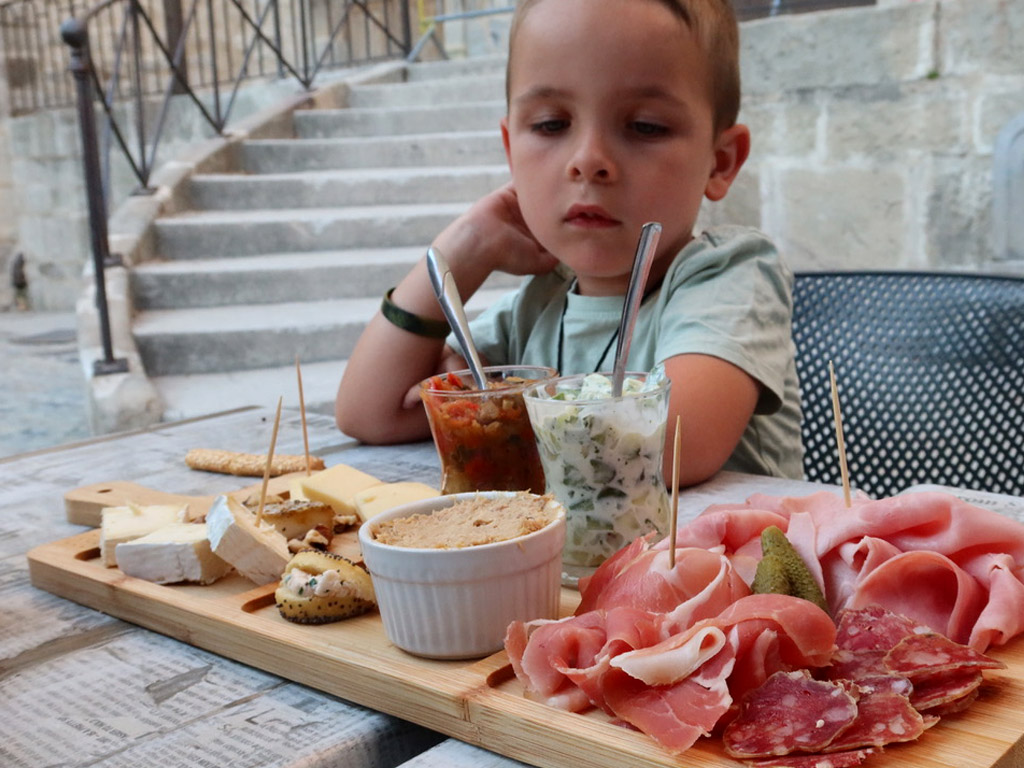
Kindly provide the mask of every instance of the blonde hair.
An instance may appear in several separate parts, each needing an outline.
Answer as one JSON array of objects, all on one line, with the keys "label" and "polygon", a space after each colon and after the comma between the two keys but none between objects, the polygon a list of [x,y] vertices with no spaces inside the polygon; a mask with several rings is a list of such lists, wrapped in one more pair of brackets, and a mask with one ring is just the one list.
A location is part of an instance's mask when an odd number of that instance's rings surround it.
[{"label": "blonde hair", "polygon": [[[647,0],[665,6],[690,29],[708,60],[710,73],[709,93],[714,113],[714,130],[716,135],[735,124],[739,113],[740,103],[739,32],[737,20],[729,0]],[[522,21],[532,7],[542,0],[518,0],[511,24],[509,39],[509,53],[506,74],[506,99],[508,99],[508,82],[515,40]]]}]

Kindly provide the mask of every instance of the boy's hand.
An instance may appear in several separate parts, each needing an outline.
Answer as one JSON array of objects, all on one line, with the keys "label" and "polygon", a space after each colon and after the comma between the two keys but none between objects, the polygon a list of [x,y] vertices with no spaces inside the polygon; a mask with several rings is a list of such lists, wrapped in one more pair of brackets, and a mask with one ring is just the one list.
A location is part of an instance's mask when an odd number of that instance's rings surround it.
[{"label": "boy's hand", "polygon": [[516,275],[543,274],[552,270],[558,261],[538,243],[524,222],[514,187],[509,183],[477,201],[468,211],[457,219],[436,238],[434,244],[446,257],[458,284],[463,284],[460,276],[465,275],[467,284],[481,282],[492,272],[497,270]]}]

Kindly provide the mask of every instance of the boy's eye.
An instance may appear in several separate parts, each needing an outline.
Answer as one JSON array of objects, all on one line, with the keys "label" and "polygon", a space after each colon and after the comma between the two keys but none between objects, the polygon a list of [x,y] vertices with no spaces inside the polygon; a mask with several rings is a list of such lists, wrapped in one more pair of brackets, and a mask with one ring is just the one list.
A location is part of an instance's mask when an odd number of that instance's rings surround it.
[{"label": "boy's eye", "polygon": [[638,134],[645,137],[657,137],[662,136],[668,133],[668,128],[660,124],[644,121],[633,121],[630,125],[631,129]]},{"label": "boy's eye", "polygon": [[568,121],[563,119],[547,119],[532,123],[530,127],[533,132],[543,134],[555,134],[565,129],[568,125]]}]

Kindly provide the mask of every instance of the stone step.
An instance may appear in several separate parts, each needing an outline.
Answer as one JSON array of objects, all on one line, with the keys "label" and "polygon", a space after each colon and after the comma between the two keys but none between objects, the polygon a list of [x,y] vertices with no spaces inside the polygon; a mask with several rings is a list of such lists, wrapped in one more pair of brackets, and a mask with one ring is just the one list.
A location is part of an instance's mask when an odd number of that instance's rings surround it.
[{"label": "stone step", "polygon": [[461,78],[487,75],[504,77],[507,58],[503,55],[495,56],[481,56],[453,59],[419,62],[408,66],[406,72],[407,80],[415,82],[436,80],[450,78]]},{"label": "stone step", "polygon": [[440,231],[469,207],[469,203],[439,203],[437,204],[364,206],[339,208],[275,209],[240,211],[189,211],[175,216],[158,219],[155,223],[158,253],[165,259],[189,259],[251,255],[296,251],[302,252],[364,248],[417,246],[431,242]]},{"label": "stone step", "polygon": [[[144,310],[207,307],[239,304],[281,303],[301,299],[313,301],[347,298],[381,297],[388,288],[397,284],[423,255],[427,247],[426,243],[411,248],[388,248],[267,254],[251,256],[143,263],[132,270],[132,292],[136,308]],[[485,283],[488,288],[513,288],[521,278],[496,273]]]},{"label": "stone step", "polygon": [[426,245],[408,248],[390,248],[267,254],[262,255],[143,263],[132,270],[132,292],[136,307],[142,310],[208,307],[236,304],[280,303],[303,299],[312,301],[381,295],[404,276],[425,251]]},{"label": "stone step", "polygon": [[196,175],[190,181],[191,204],[194,208],[206,210],[235,210],[409,204],[429,200],[435,202],[456,202],[474,200],[508,181],[509,175],[506,164],[463,167],[446,167],[363,169],[253,175],[237,174],[218,174]]},{"label": "stone step", "polygon": [[504,99],[461,104],[420,106],[399,108],[393,107],[308,110],[297,110],[292,117],[297,138],[312,139],[317,138],[398,135],[496,130],[506,111]]},{"label": "stone step", "polygon": [[[146,370],[151,377],[216,373],[293,365],[297,355],[304,363],[347,359],[365,325],[379,308],[380,297],[225,306],[181,310],[153,310],[140,312],[134,319],[133,334]],[[480,290],[467,303],[467,316],[473,316],[494,301],[503,291]]]},{"label": "stone step", "polygon": [[379,168],[412,166],[416,167],[448,165],[498,164],[506,160],[499,129],[443,134],[419,134],[399,136],[296,140],[292,139],[266,139],[245,141],[241,148],[242,167],[244,171],[255,174],[284,172],[317,171],[332,168]]},{"label": "stone step", "polygon": [[[276,367],[215,373],[170,375],[155,377],[152,381],[165,404],[164,421],[187,419],[253,405],[275,408],[279,397],[284,397],[284,407],[299,408],[298,385],[294,359],[290,364]],[[347,360],[331,360],[319,362],[305,362],[300,359],[303,385],[303,399],[307,413],[332,414],[336,392]]]},{"label": "stone step", "polygon": [[455,76],[447,78],[418,81],[411,86],[407,83],[391,83],[358,85],[351,87],[346,106],[357,108],[397,107],[401,108],[504,99],[505,87],[503,72],[479,76]]}]

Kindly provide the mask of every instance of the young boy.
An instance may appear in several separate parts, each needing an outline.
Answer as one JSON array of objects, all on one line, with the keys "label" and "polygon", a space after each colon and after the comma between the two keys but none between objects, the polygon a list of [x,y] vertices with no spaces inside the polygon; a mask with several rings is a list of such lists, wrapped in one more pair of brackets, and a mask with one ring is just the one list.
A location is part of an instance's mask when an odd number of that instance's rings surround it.
[{"label": "young boy", "polygon": [[[435,238],[434,245],[447,260],[464,301],[496,270],[534,277],[475,320],[471,330],[486,364],[541,364],[555,367],[563,374],[612,370],[616,332],[642,224],[657,220],[663,227],[631,345],[627,369],[645,371],[662,362],[672,380],[669,425],[682,415],[681,485],[701,482],[722,468],[789,477],[802,477],[799,396],[790,328],[792,275],[763,234],[731,226],[693,236],[702,198],[723,199],[749,153],[749,129],[735,122],[739,108],[738,26],[727,0],[520,0],[512,22],[506,87],[508,111],[500,126],[513,181],[483,198]],[[414,386],[439,371],[466,367],[461,357],[431,330],[443,316],[431,287],[424,258],[385,300],[413,319],[413,332],[376,315],[351,354],[336,400],[336,422],[345,433],[373,444],[428,438],[430,429]],[[669,426],[665,477],[671,477],[673,431]]]}]

